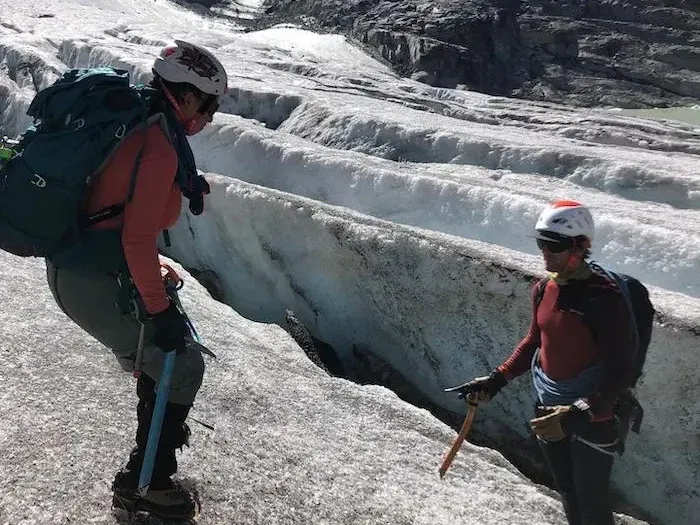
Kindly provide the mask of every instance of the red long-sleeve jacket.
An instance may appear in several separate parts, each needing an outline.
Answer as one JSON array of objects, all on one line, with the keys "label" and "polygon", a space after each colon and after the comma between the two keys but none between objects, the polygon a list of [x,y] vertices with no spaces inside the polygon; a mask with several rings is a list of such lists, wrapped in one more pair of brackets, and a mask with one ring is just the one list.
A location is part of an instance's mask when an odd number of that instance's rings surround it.
[{"label": "red long-sleeve jacket", "polygon": [[633,349],[629,334],[629,311],[619,290],[603,276],[594,273],[588,278],[561,286],[552,280],[548,281],[539,305],[536,304],[537,285],[533,286],[532,299],[533,314],[528,333],[520,342],[510,356],[498,369],[509,379],[519,376],[529,370],[535,351],[539,348],[539,362],[544,372],[553,380],[565,380],[574,377],[586,369],[596,364],[603,364],[601,379],[595,393],[588,401],[596,419],[612,416],[614,404],[626,386],[632,373]]}]

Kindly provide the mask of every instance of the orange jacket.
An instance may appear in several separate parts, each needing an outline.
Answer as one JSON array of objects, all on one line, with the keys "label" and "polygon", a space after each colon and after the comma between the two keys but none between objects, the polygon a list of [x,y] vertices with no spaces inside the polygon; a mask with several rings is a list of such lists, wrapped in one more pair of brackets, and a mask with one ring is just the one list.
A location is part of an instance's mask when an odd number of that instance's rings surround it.
[{"label": "orange jacket", "polygon": [[87,213],[93,213],[112,205],[126,201],[136,156],[143,145],[143,150],[132,199],[126,206],[124,212],[118,216],[98,223],[92,228],[99,229],[122,229],[121,241],[128,268],[149,314],[159,313],[170,305],[161,278],[157,245],[157,237],[162,231],[174,225],[179,216],[182,198],[180,188],[174,183],[178,164],[178,155],[157,121],[143,131],[139,131],[125,140],[89,189],[87,199]]}]

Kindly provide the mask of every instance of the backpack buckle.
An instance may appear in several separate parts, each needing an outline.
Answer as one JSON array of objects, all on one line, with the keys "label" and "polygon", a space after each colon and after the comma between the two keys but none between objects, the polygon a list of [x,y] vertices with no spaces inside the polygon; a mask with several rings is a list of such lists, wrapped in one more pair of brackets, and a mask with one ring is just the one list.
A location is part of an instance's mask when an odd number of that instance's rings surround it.
[{"label": "backpack buckle", "polygon": [[34,173],[32,176],[32,180],[30,180],[30,183],[35,186],[39,188],[44,188],[47,186],[47,182],[45,178],[42,177],[38,174]]}]

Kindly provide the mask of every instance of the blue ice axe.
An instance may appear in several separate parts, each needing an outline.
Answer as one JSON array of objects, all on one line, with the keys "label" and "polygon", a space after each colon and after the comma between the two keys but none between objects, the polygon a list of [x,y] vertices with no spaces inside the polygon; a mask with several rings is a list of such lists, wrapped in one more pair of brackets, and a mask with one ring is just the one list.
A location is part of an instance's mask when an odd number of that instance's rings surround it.
[{"label": "blue ice axe", "polygon": [[146,449],[139,480],[137,491],[137,496],[141,498],[145,497],[150,485],[159,441],[167,403],[175,361],[175,350],[165,353],[163,366],[157,388],[155,405],[151,420],[147,441]]}]

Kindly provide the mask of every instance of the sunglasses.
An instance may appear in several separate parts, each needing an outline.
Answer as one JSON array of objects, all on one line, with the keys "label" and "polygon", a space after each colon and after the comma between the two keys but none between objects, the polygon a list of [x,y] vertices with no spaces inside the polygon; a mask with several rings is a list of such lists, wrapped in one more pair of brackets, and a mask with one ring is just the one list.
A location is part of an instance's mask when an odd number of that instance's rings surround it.
[{"label": "sunglasses", "polygon": [[207,114],[211,117],[214,115],[219,108],[219,101],[218,96],[214,95],[208,95],[206,99],[203,99],[202,103],[198,109],[198,113],[202,115]]},{"label": "sunglasses", "polygon": [[545,247],[551,252],[554,253],[561,253],[574,247],[574,240],[571,238],[554,241],[555,240],[548,240],[537,238],[536,240],[538,248],[543,251]]}]

